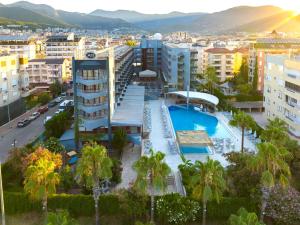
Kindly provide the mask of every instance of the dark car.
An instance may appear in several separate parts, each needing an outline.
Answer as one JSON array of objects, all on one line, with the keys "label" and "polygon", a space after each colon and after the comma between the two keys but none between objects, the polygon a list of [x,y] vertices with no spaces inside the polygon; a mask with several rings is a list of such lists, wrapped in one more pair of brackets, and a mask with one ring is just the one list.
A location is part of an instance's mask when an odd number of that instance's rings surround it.
[{"label": "dark car", "polygon": [[48,111],[48,107],[46,106],[42,106],[44,107],[40,107],[38,110],[39,113],[42,114],[46,113]]},{"label": "dark car", "polygon": [[57,102],[56,101],[52,101],[48,103],[48,107],[53,107],[57,105]]},{"label": "dark car", "polygon": [[20,121],[18,122],[17,127],[19,127],[19,128],[27,126],[30,122],[30,120],[26,119],[22,121]]}]

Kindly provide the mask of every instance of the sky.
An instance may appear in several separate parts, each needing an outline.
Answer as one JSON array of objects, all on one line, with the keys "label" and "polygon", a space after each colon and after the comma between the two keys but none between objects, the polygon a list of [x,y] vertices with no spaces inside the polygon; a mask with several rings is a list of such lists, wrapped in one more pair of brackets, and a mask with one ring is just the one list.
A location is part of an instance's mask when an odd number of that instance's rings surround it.
[{"label": "sky", "polygon": [[[68,11],[72,11],[83,12],[88,13],[96,9],[113,10],[121,9],[132,10],[138,11],[144,13],[167,13],[172,11],[191,12],[214,12],[224,10],[233,7],[243,5],[255,6],[264,5],[271,5],[278,6],[282,8],[296,11],[300,13],[300,0],[28,0],[33,3],[47,4],[57,9],[62,9]],[[6,4],[18,1],[16,0],[0,0],[1,3]]]}]

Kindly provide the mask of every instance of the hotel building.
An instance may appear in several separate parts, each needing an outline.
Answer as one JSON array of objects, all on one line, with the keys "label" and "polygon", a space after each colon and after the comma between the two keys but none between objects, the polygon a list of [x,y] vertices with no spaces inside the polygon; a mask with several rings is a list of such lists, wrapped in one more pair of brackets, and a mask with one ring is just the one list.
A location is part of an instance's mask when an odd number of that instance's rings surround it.
[{"label": "hotel building", "polygon": [[265,65],[264,72],[265,70],[264,81],[264,105],[265,109],[264,116],[268,119],[273,119],[277,117],[283,120],[288,124],[289,131],[294,137],[300,138],[300,57],[291,57],[287,55],[267,55],[265,58]]}]

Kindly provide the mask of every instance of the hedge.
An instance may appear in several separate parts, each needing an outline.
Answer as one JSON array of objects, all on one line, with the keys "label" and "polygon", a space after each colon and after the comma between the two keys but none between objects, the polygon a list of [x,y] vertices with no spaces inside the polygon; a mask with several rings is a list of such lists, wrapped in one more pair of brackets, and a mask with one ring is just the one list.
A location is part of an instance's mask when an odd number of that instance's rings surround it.
[{"label": "hedge", "polygon": [[[74,195],[64,194],[57,194],[48,197],[48,210],[63,209],[67,209],[72,215],[79,216],[89,216],[94,215],[94,201],[92,195],[86,195],[78,194]],[[24,213],[34,211],[42,212],[42,205],[40,201],[34,201],[28,198],[28,197],[25,193],[5,192],[4,193],[5,207],[6,213],[11,214]],[[99,199],[99,209],[101,214],[106,215],[116,215],[121,213],[119,197],[115,195],[102,195]]]},{"label": "hedge", "polygon": [[[48,200],[48,208],[51,212],[57,209],[66,209],[71,215],[76,216],[94,216],[94,201],[92,195],[84,195],[80,194],[76,195],[62,194],[57,194],[49,197]],[[256,206],[254,202],[249,199],[245,198],[230,198],[226,197],[221,200],[219,204],[215,202],[209,202],[207,206],[207,214],[208,218],[213,219],[223,219],[227,220],[231,214],[236,213],[238,209],[242,207],[246,208],[250,212],[258,212],[258,208]],[[24,193],[4,192],[5,206],[6,213],[11,215],[19,213],[25,213],[35,211],[40,212],[42,211],[41,206],[42,206],[41,202],[37,201],[33,201],[29,199],[27,195]],[[99,208],[100,214],[105,216],[118,215],[122,215],[122,209],[121,211],[119,196],[110,194],[112,195],[104,195],[100,196],[99,201]]]}]

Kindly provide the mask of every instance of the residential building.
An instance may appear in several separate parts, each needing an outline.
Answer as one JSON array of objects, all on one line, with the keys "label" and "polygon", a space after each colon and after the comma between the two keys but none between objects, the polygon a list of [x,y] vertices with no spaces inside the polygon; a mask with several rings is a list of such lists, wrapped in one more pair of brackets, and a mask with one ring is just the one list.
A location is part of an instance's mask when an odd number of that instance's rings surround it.
[{"label": "residential building", "polygon": [[0,57],[0,107],[10,104],[21,98],[22,96],[26,94],[29,89],[29,79],[25,69],[23,69],[27,66],[28,60],[27,58],[21,58],[15,54],[1,54]]},{"label": "residential building", "polygon": [[189,44],[182,44],[164,43],[162,46],[161,74],[168,86],[168,90],[187,90],[190,86],[191,82],[194,81],[197,73],[197,56],[198,52],[194,49],[193,50]]},{"label": "residential building", "polygon": [[28,73],[29,77],[30,86],[35,87],[50,87],[48,86],[56,81],[58,81],[61,83],[68,80],[67,71],[68,70],[67,65],[67,59],[61,58],[57,58],[59,59],[35,59],[29,60],[28,65],[26,68],[26,72]]},{"label": "residential building", "polygon": [[240,67],[242,63],[243,54],[245,54],[245,53],[244,49],[238,49],[230,50],[226,48],[210,48],[205,50],[206,55],[205,53],[203,61],[205,62],[205,63],[203,67],[204,71],[205,71],[207,67],[214,67],[216,70],[216,74],[220,81],[222,82],[226,80],[226,79],[230,79],[234,77],[239,71]]},{"label": "residential building", "polygon": [[277,117],[283,120],[288,124],[289,132],[294,136],[300,139],[300,57],[292,57],[288,55],[267,55],[265,59],[264,90],[264,103],[265,111],[264,116],[268,119],[273,119]]},{"label": "residential building", "polygon": [[[264,77],[265,59],[266,55],[275,54],[291,54],[296,53],[300,51],[300,38],[282,38],[276,37],[278,38],[260,38],[256,40],[256,43],[251,43],[249,51],[249,82],[251,83],[255,80],[257,80],[257,90],[261,92],[264,90]],[[255,78],[256,70],[257,68],[257,78]]]},{"label": "residential building", "polygon": [[72,57],[76,57],[74,58],[79,59],[84,56],[85,48],[85,42],[84,38],[80,37],[77,36],[72,33],[68,35],[49,36],[46,42],[46,57],[47,59],[51,59],[64,58],[68,60],[67,71],[67,76],[70,80],[72,76],[71,70],[72,72],[72,65],[71,61]]},{"label": "residential building", "polygon": [[152,39],[147,39],[144,35],[142,38],[140,42],[140,47],[141,51],[140,54],[141,60],[140,58],[142,70],[150,70],[154,71],[158,73],[160,72],[161,64],[161,60],[162,55],[161,51],[162,47],[162,38],[161,34],[155,34]]},{"label": "residential building", "polygon": [[0,38],[0,48],[2,52],[6,52],[10,54],[16,54],[20,56],[25,58],[32,59],[36,58],[36,44],[34,39],[29,36],[25,35],[19,36],[21,35],[1,35]]}]

